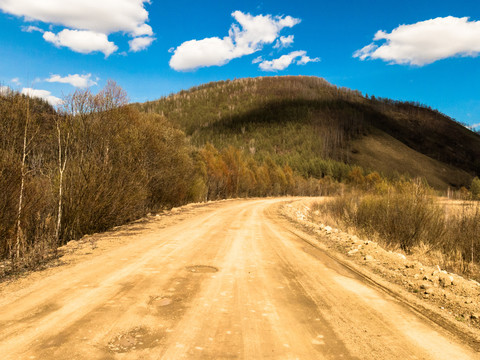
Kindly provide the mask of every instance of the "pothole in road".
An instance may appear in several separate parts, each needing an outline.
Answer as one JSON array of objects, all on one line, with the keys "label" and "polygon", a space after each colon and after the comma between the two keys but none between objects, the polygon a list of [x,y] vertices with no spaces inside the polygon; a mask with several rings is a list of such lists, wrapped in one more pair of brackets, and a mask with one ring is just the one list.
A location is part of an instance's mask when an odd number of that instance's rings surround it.
[{"label": "pothole in road", "polygon": [[172,304],[173,299],[166,297],[150,296],[150,301],[149,299],[148,305],[158,306],[163,307]]},{"label": "pothole in road", "polygon": [[165,334],[160,332],[152,332],[148,329],[144,327],[135,327],[128,331],[123,333],[118,334],[117,336],[108,343],[107,348],[109,352],[118,353],[124,353],[139,349],[143,349],[152,348],[160,345],[162,339],[164,338]]},{"label": "pothole in road", "polygon": [[204,265],[196,265],[192,266],[187,266],[186,269],[191,272],[194,273],[213,273],[218,272],[218,268],[212,266]]},{"label": "pothole in road", "polygon": [[163,318],[172,319],[180,318],[186,310],[185,298],[178,296],[171,297],[159,296],[150,296],[150,299],[147,304],[150,310],[154,315],[159,316]]}]

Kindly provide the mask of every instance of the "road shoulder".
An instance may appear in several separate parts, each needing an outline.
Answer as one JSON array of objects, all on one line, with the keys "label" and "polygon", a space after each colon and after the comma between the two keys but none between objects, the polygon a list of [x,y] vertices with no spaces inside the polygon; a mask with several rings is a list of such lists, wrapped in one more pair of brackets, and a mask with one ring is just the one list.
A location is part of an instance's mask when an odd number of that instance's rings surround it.
[{"label": "road shoulder", "polygon": [[[476,309],[479,305],[477,300],[480,295],[480,284],[457,275],[448,273],[439,268],[423,265],[417,261],[412,260],[403,254],[385,250],[377,243],[364,239],[327,225],[314,222],[310,213],[310,205],[320,198],[314,198],[287,202],[278,208],[279,213],[285,218],[284,227],[300,238],[306,243],[322,252],[349,270],[360,276],[364,282],[388,294],[396,299],[425,319],[467,345],[475,351],[480,352],[480,335],[478,319]],[[447,281],[451,282],[445,286]]]}]

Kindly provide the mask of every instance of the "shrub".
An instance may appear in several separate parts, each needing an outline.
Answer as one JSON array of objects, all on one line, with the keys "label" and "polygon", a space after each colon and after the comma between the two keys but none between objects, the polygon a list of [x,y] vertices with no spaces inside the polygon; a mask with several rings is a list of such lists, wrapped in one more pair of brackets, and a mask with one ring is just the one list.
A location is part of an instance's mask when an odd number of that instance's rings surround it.
[{"label": "shrub", "polygon": [[421,243],[433,244],[440,235],[444,227],[442,211],[433,201],[429,188],[418,182],[400,182],[393,186],[389,186],[386,192],[370,194],[358,191],[349,193],[325,204],[325,210],[332,212],[349,226],[353,226],[359,229],[369,236],[378,235],[390,246],[398,246],[403,250],[407,252]]},{"label": "shrub", "polygon": [[475,199],[480,200],[480,179],[477,177],[475,177],[472,181],[470,188],[471,193],[474,200]]},{"label": "shrub", "polygon": [[330,201],[316,204],[313,208],[333,217],[343,225],[353,227],[360,233],[368,237],[376,237],[388,247],[394,248],[398,247],[408,253],[416,247],[425,245],[427,249],[439,251],[443,257],[444,266],[457,271],[464,272],[471,270],[471,264],[480,264],[480,204],[475,202],[464,202],[459,211],[457,207],[451,215],[447,208],[438,205],[431,189],[417,181],[402,181],[393,185],[384,183],[380,190],[372,193],[357,189],[335,198]]}]

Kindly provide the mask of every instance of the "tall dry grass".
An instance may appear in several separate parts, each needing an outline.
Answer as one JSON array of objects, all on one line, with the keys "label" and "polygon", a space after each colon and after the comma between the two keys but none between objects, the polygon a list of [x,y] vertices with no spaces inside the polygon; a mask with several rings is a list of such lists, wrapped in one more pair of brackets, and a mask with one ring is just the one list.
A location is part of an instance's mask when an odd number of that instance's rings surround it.
[{"label": "tall dry grass", "polygon": [[389,248],[399,248],[408,254],[421,249],[425,257],[432,256],[446,268],[463,273],[477,273],[480,262],[480,202],[463,202],[461,206],[456,205],[453,209],[447,204],[440,204],[432,190],[420,181],[403,181],[390,185],[382,185],[371,191],[360,190],[356,189],[334,198],[330,201],[319,203],[314,206],[313,210],[319,210],[320,214],[335,219],[339,225],[352,228],[360,235],[376,239]]}]

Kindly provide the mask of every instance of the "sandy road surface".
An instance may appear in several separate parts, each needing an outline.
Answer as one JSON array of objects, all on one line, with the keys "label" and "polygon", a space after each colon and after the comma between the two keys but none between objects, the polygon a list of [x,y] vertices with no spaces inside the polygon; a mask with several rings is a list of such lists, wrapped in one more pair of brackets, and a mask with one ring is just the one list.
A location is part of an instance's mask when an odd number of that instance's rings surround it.
[{"label": "sandy road surface", "polygon": [[429,322],[420,318],[399,302],[369,285],[321,252],[286,230],[286,220],[279,216],[278,209],[281,199],[224,201],[192,214],[176,224],[162,228],[160,222],[146,225],[119,247],[70,266],[58,268],[25,287],[12,291],[8,285],[0,295],[0,359],[10,359],[299,359],[471,359],[479,356]]}]

